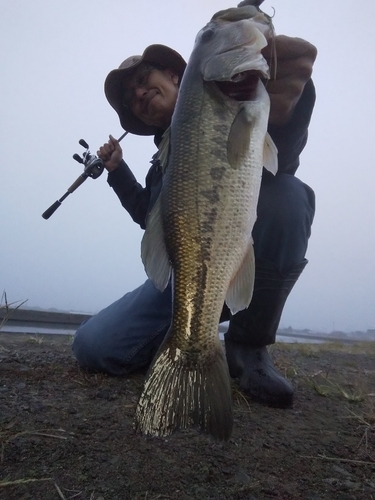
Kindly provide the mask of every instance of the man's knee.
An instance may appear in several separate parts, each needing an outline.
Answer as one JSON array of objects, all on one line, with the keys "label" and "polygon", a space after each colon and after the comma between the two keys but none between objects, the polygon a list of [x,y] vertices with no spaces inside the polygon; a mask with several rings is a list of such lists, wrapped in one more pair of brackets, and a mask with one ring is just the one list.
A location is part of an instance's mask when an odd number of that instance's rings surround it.
[{"label": "man's knee", "polygon": [[151,355],[160,344],[170,324],[171,310],[171,290],[170,286],[162,293],[155,288],[148,279],[144,284],[101,311],[80,326],[76,332],[72,348],[75,355],[81,366],[89,370],[102,371],[115,375],[123,375],[149,364],[152,359]]},{"label": "man's knee", "polygon": [[260,193],[257,211],[258,217],[253,231],[254,245],[256,258],[267,260],[275,263],[280,271],[297,264],[303,260],[306,252],[315,210],[315,198],[313,190],[297,178],[289,174],[279,174],[273,178],[269,174],[264,177]]},{"label": "man's knee", "polygon": [[72,345],[72,350],[79,364],[84,368],[91,371],[106,371],[104,360],[107,354],[106,351],[106,343],[102,341],[105,336],[100,334],[100,333],[95,325],[94,317],[81,324],[75,333]]},{"label": "man's knee", "polygon": [[267,177],[263,183],[261,188],[258,205],[258,222],[262,223],[263,219],[274,223],[275,227],[293,227],[297,223],[311,226],[313,220],[315,209],[315,196],[312,189],[297,178],[289,174],[280,174],[272,178]]}]

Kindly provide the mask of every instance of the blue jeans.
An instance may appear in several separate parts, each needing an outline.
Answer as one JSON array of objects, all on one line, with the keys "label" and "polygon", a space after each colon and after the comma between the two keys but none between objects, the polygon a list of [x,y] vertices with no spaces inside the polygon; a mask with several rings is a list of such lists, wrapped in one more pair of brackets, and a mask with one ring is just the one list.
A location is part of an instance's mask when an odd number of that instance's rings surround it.
[{"label": "blue jeans", "polygon": [[[147,280],[144,284],[107,307],[81,325],[75,334],[72,349],[80,365],[89,370],[104,372],[114,375],[124,375],[149,366],[169,327],[172,311],[172,294],[170,285],[162,293],[154,287],[151,281]],[[308,186],[292,175],[282,173],[275,176],[264,174],[258,204],[258,218],[253,230],[254,246],[256,261],[269,263],[282,274],[287,274],[290,269],[303,262],[306,251],[315,209],[314,193]],[[222,320],[230,319],[229,312],[224,306]]]}]

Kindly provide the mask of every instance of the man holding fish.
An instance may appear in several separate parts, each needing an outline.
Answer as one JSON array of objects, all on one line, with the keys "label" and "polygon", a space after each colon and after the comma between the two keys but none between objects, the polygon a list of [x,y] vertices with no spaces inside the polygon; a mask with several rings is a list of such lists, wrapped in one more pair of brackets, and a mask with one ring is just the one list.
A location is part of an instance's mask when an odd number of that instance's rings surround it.
[{"label": "man holding fish", "polygon": [[[315,47],[302,39],[274,35],[265,28],[259,38],[266,37],[269,43],[261,51],[270,68],[270,77],[265,84],[270,101],[268,132],[272,140],[264,140],[270,157],[278,150],[277,171],[265,161],[257,205],[257,218],[252,228],[253,250],[251,236],[228,278],[228,286],[224,285],[220,321],[230,321],[225,338],[225,350],[230,375],[239,380],[240,389],[254,400],[274,407],[290,407],[293,401],[293,387],[276,369],[266,347],[275,342],[276,332],[287,297],[307,263],[305,256],[314,214],[314,192],[294,176],[299,164],[299,156],[307,141],[307,131],[315,101],[315,93],[311,75],[316,53]],[[117,140],[112,137],[97,151],[108,172],[108,182],[133,220],[148,232],[158,218],[155,213],[164,178],[164,191],[170,168],[163,159],[171,151],[173,164],[173,138],[177,136],[177,118],[172,119],[177,100],[181,104],[189,91],[187,83],[179,96],[181,80],[187,65],[178,53],[166,46],[152,45],[145,49],[143,55],[130,57],[108,75],[105,84],[106,97],[119,116],[121,124],[125,130],[138,135],[154,135],[154,141],[160,150],[152,159],[145,187],[140,185],[122,158],[122,150]],[[179,261],[172,256],[169,243],[165,260],[155,262],[153,252],[162,254],[165,250],[163,241],[153,245],[154,240],[147,237],[141,253],[150,279],[81,325],[74,336],[73,351],[82,367],[115,375],[123,375],[149,367],[168,332],[173,314],[172,303],[180,300],[169,278],[172,266],[176,281],[180,280],[176,267]],[[260,79],[265,81],[266,74],[262,60],[256,70],[233,71],[233,78],[224,78],[215,72],[205,90],[226,108],[239,105],[236,123],[230,128],[227,150],[230,172],[237,172],[241,158],[241,134],[248,120],[245,104],[254,101]],[[202,43],[210,43],[217,25],[230,21],[238,21],[233,9],[216,14],[201,34]],[[204,196],[214,205],[224,187],[220,186],[214,191],[205,190]],[[190,418],[217,437],[226,439],[231,431],[214,432],[197,418]],[[218,166],[209,170],[213,183],[218,185],[224,171]],[[212,208],[209,218],[202,223],[210,234],[215,212]],[[236,227],[243,223],[230,218],[226,226],[226,236],[235,232],[231,226],[232,219]],[[255,271],[246,283],[247,268],[251,268],[255,253]],[[241,2],[258,11],[261,1]],[[206,262],[213,262],[213,256],[220,252],[220,243],[215,249]],[[189,178],[190,166],[177,175]],[[184,309],[196,308],[194,296]],[[171,124],[171,150],[166,132]],[[164,215],[164,230],[172,219]],[[231,239],[223,238],[224,246],[230,247]],[[212,122],[212,128],[221,129],[221,125]],[[194,277],[200,272],[194,268]],[[175,353],[183,348],[175,347]]]}]

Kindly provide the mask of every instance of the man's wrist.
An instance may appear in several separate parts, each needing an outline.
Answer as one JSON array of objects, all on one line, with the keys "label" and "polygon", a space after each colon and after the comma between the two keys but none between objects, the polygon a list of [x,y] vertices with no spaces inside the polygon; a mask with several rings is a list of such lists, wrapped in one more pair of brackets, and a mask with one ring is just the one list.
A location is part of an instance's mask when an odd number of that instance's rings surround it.
[{"label": "man's wrist", "polygon": [[120,165],[121,161],[120,159],[120,162],[115,162],[117,163],[111,162],[105,162],[104,165],[106,169],[108,172],[112,172],[117,169]]}]

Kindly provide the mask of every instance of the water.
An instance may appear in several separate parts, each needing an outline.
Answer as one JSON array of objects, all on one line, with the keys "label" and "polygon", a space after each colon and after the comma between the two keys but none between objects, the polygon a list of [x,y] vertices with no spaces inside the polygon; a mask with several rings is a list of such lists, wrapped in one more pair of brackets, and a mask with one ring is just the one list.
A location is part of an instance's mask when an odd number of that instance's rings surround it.
[{"label": "water", "polygon": [[0,333],[14,333],[35,334],[33,335],[53,334],[74,335],[76,329],[52,328],[44,328],[32,326],[11,326],[5,325],[0,331]]},{"label": "water", "polygon": [[[277,335],[276,337],[276,341],[278,342],[289,343],[309,343],[320,344],[326,342],[325,338],[321,340],[315,339],[310,339],[302,337],[298,337],[296,336],[290,337],[286,335]],[[230,322],[226,322],[219,325],[219,338],[224,341],[224,335],[228,328]]]},{"label": "water", "polygon": [[[6,324],[0,329],[0,333],[10,333],[8,334],[16,333],[36,335],[42,335],[47,334],[52,335],[56,334],[61,335],[74,335],[77,328],[77,326],[73,326],[69,328],[59,327],[56,324],[56,327],[41,326],[18,326],[20,325],[11,326]],[[276,337],[277,342],[288,343],[307,343],[320,344],[326,342],[331,342],[335,340],[346,342],[344,339],[333,339],[328,337],[326,338],[319,339],[315,337],[311,338],[307,336],[299,337],[296,335],[290,336],[283,334],[281,334]],[[219,325],[219,338],[224,341],[224,335],[228,328],[229,322]]]}]

